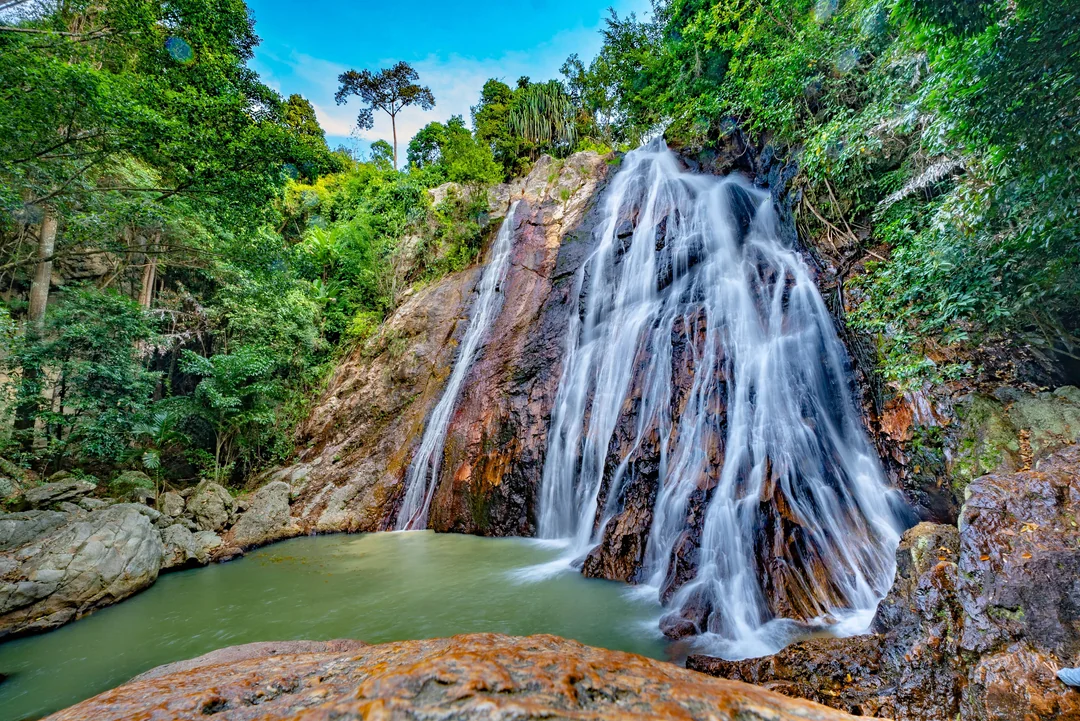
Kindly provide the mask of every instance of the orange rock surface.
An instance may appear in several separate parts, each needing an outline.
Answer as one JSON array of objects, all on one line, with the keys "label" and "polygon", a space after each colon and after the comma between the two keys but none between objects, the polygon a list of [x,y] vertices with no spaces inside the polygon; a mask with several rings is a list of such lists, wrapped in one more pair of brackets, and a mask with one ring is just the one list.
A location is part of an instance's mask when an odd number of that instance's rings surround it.
[{"label": "orange rock surface", "polygon": [[626,653],[603,650],[553,636],[511,637],[493,634],[473,634],[444,639],[399,642],[368,646],[350,641],[266,643],[235,647],[152,671],[116,688],[49,717],[48,721],[146,721],[214,718],[218,721],[368,719],[695,719],[715,721],[850,721],[857,718],[811,702],[789,698],[751,685],[712,678],[674,665]]}]

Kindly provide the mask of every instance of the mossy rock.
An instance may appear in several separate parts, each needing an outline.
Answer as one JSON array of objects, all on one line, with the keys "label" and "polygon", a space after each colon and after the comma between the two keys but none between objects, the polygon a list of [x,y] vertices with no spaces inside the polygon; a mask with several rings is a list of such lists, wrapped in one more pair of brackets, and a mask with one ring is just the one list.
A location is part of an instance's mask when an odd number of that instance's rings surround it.
[{"label": "mossy rock", "polygon": [[1080,441],[1080,389],[1067,385],[1054,391],[1033,394],[1006,387],[998,389],[992,396],[976,395],[956,408],[961,422],[954,455],[949,465],[953,486],[962,497],[967,484],[976,478],[989,473],[1019,471],[1060,448]]},{"label": "mossy rock", "polygon": [[108,489],[111,495],[121,498],[132,499],[136,497],[139,491],[154,491],[155,483],[148,475],[140,471],[124,471],[109,482]]}]

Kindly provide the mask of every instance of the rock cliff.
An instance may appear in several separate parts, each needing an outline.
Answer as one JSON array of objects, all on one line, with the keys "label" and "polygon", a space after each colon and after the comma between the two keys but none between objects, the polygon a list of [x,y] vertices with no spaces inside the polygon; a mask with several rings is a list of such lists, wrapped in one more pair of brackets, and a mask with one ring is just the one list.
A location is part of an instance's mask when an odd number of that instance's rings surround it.
[{"label": "rock cliff", "polygon": [[[436,530],[496,535],[532,535],[536,499],[545,442],[547,416],[558,379],[561,346],[566,319],[568,285],[587,245],[589,212],[610,165],[600,155],[586,151],[561,162],[542,157],[527,178],[492,191],[493,218],[500,219],[511,201],[521,200],[516,216],[510,269],[501,290],[503,305],[470,371],[448,428],[444,459],[428,525]],[[293,486],[293,514],[305,531],[379,531],[391,527],[402,498],[404,474],[423,432],[425,418],[440,397],[455,358],[456,348],[466,326],[481,268],[470,268],[413,292],[384,324],[378,335],[354,350],[336,371],[301,431],[303,448],[296,464],[272,475]]]}]

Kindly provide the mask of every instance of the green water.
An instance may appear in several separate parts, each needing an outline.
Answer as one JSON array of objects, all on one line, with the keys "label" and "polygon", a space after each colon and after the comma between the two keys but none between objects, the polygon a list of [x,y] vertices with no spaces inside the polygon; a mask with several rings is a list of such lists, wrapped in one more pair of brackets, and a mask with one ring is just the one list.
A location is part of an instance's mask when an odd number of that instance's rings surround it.
[{"label": "green water", "polygon": [[115,686],[152,667],[241,643],[272,640],[352,638],[375,642],[447,636],[466,632],[553,633],[597,646],[664,658],[666,648],[656,632],[659,606],[634,595],[622,584],[586,579],[572,571],[524,582],[516,570],[554,560],[558,552],[521,539],[490,539],[424,532],[300,538],[267,547],[234,562],[165,575],[140,595],[49,633],[0,644],[0,672],[10,677],[0,684],[0,721],[36,718]]}]

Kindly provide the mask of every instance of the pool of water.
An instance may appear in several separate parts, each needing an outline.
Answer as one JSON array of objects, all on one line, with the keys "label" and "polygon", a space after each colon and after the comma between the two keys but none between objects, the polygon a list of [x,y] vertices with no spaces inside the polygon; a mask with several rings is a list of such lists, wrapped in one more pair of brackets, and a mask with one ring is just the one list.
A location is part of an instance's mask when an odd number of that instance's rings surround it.
[{"label": "pool of water", "polygon": [[553,562],[559,551],[533,541],[416,532],[298,538],[253,552],[235,562],[163,575],[154,586],[137,596],[54,631],[0,644],[0,673],[9,677],[0,684],[0,721],[35,719],[115,686],[152,667],[236,644],[273,640],[353,638],[373,643],[478,632],[517,634],[552,633],[596,646],[663,658],[668,650],[657,630],[658,604],[618,583],[587,579],[575,572],[522,574],[521,569]]}]

